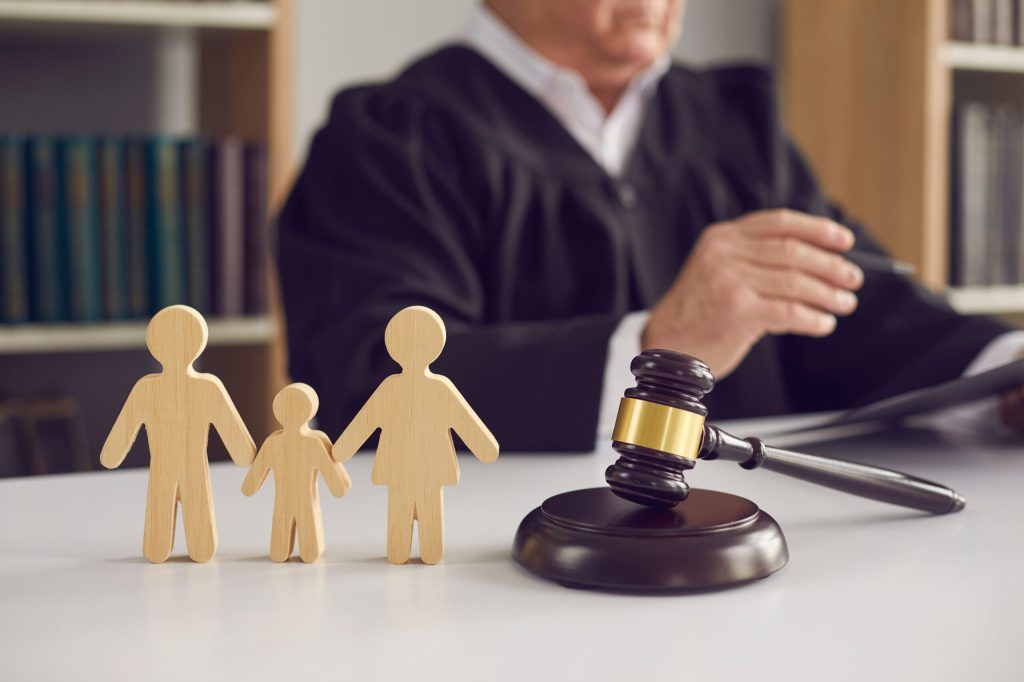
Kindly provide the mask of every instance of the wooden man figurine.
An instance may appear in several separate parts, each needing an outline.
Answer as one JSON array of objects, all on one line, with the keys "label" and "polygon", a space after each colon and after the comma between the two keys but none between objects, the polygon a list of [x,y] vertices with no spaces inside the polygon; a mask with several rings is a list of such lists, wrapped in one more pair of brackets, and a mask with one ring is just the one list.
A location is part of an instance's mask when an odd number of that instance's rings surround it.
[{"label": "wooden man figurine", "polygon": [[275,480],[275,501],[270,546],[270,558],[277,562],[286,562],[293,552],[296,530],[299,538],[300,556],[304,562],[315,562],[324,550],[324,536],[317,481],[319,470],[334,497],[342,497],[351,488],[351,481],[342,464],[331,459],[331,441],[325,433],[310,429],[308,423],[317,412],[318,396],[309,385],[294,382],[278,393],[273,403],[274,414],[284,428],[273,433],[266,439],[241,487],[246,496],[252,496],[263,484],[272,469]]},{"label": "wooden man figurine", "polygon": [[387,555],[390,563],[403,564],[410,558],[413,520],[418,523],[421,559],[428,564],[437,564],[443,556],[443,521],[442,486],[458,484],[459,470],[451,435],[453,429],[478,459],[488,463],[497,460],[499,448],[494,437],[470,407],[448,378],[430,372],[428,367],[441,353],[447,337],[441,317],[427,307],[416,306],[403,309],[392,318],[385,331],[385,345],[390,355],[402,368],[402,372],[386,377],[335,443],[333,453],[336,460],[347,461],[377,428],[382,429],[371,479],[373,483],[388,485],[388,530]]},{"label": "wooden man figurine", "polygon": [[162,366],[161,373],[143,376],[134,386],[102,448],[100,459],[105,468],[115,468],[121,464],[142,426],[146,427],[150,453],[150,471],[142,555],[151,562],[160,563],[168,558],[173,545],[178,501],[181,501],[188,555],[195,562],[205,562],[212,558],[216,550],[217,540],[207,453],[208,432],[211,425],[215,427],[236,464],[249,465],[255,456],[255,444],[220,380],[214,375],[197,373],[192,365],[208,344],[208,328],[202,316],[191,307],[176,305],[161,310],[153,317],[147,329],[147,347]]}]

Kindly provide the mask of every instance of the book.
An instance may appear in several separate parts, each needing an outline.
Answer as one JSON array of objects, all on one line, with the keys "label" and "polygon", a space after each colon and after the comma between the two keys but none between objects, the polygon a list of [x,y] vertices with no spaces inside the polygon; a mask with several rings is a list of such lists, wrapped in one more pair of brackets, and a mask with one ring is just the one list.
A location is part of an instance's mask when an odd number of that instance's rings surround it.
[{"label": "book", "polygon": [[61,202],[59,210],[66,237],[68,272],[68,305],[69,319],[76,321],[94,321],[102,318],[99,227],[97,199],[97,164],[95,139],[77,136],[61,142]]},{"label": "book", "polygon": [[128,252],[125,174],[125,145],[123,140],[118,138],[105,138],[98,143],[98,202],[102,264],[102,305],[104,317],[108,319],[123,319],[129,317]]},{"label": "book", "polygon": [[995,0],[972,0],[972,14],[971,21],[973,42],[980,43],[989,43],[993,42],[995,7]]},{"label": "book", "polygon": [[61,321],[67,319],[66,279],[67,265],[65,244],[58,218],[58,161],[56,140],[48,136],[40,136],[32,139],[29,144],[29,227],[32,270],[31,283],[33,319],[43,322]]},{"label": "book", "polygon": [[993,4],[993,17],[992,42],[995,44],[1008,46],[1013,45],[1015,38],[1015,11],[1014,4],[1015,0],[992,0]]},{"label": "book", "polygon": [[954,159],[953,178],[954,187],[952,195],[953,210],[951,268],[953,284],[963,286],[978,286],[986,283],[985,267],[988,249],[987,231],[984,224],[986,217],[986,193],[988,108],[981,103],[967,102],[954,111],[953,148]]},{"label": "book", "polygon": [[170,138],[161,137],[150,141],[148,146],[147,183],[149,198],[148,206],[149,226],[149,256],[151,289],[154,312],[167,306],[185,303],[187,299],[186,272],[186,243],[182,216],[181,193],[179,178],[178,147],[176,141]]},{"label": "book", "polygon": [[242,140],[230,138],[212,144],[210,149],[211,245],[211,274],[213,313],[222,316],[238,316],[244,314],[245,298],[244,244],[244,199],[243,176],[244,152]]},{"label": "book", "polygon": [[244,265],[245,287],[245,312],[251,314],[265,313],[268,307],[267,296],[268,222],[267,205],[266,146],[260,143],[250,143],[245,146],[244,155],[244,240],[245,260]]},{"label": "book", "polygon": [[126,270],[128,317],[141,318],[148,316],[152,310],[149,259],[149,190],[147,180],[147,155],[146,142],[141,139],[130,139],[125,141],[125,200]]},{"label": "book", "polygon": [[949,15],[949,38],[954,41],[968,42],[973,40],[972,18],[973,10],[973,0],[950,0]]},{"label": "book", "polygon": [[210,313],[210,233],[208,221],[209,207],[208,194],[208,151],[206,142],[199,138],[181,141],[180,151],[180,181],[183,198],[183,212],[187,250],[187,298],[190,305],[201,313],[206,314]]},{"label": "book", "polygon": [[26,228],[26,197],[27,193],[25,179],[26,161],[25,140],[15,135],[0,139],[0,322],[13,323],[27,322],[30,315],[28,281],[28,267],[29,257]]}]

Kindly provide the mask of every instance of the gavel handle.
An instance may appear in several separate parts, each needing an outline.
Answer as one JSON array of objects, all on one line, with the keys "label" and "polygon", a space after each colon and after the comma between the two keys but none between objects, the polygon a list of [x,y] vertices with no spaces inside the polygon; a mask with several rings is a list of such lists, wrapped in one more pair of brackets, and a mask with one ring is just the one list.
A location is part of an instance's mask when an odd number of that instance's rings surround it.
[{"label": "gavel handle", "polygon": [[859,496],[937,514],[957,512],[965,506],[965,497],[948,487],[892,470],[770,447],[757,438],[740,439],[713,425],[706,424],[699,459],[721,459],[738,462],[745,469],[762,468]]}]

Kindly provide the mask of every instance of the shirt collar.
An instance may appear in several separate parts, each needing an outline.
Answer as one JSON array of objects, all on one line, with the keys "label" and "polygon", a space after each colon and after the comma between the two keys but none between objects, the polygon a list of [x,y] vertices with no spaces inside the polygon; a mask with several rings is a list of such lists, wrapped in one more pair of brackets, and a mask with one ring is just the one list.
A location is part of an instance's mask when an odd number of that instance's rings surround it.
[{"label": "shirt collar", "polygon": [[[555,64],[537,52],[520,38],[481,2],[476,8],[462,36],[462,41],[485,57],[527,92],[546,104],[552,88],[565,87],[592,96],[583,79],[576,71]],[[653,64],[635,76],[627,87],[622,99],[634,96],[645,98],[652,93],[670,66],[669,55],[663,55]]]}]

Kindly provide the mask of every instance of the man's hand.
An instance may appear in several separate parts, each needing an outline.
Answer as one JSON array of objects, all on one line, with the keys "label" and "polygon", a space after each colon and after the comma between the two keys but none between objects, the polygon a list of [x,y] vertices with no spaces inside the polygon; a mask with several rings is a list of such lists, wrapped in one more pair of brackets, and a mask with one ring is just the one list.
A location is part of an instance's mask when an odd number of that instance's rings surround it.
[{"label": "man's hand", "polygon": [[836,328],[836,315],[848,315],[858,307],[855,292],[863,283],[863,271],[838,254],[853,247],[853,232],[829,219],[784,209],[752,213],[734,221],[716,224],[704,231],[670,289],[654,307],[640,343],[644,349],[663,348],[691,354],[707,362],[718,380],[729,375],[764,334],[797,334],[820,337],[829,335]]}]

